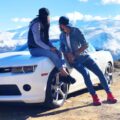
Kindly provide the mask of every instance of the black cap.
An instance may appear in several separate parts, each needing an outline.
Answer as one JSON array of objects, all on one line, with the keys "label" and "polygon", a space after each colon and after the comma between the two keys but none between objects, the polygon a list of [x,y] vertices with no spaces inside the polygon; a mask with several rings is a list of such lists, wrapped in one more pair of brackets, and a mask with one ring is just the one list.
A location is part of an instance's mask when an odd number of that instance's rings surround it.
[{"label": "black cap", "polygon": [[67,17],[63,16],[62,15],[59,19],[59,24],[68,25],[69,23],[69,19]]},{"label": "black cap", "polygon": [[40,8],[39,11],[39,15],[37,16],[48,16],[50,14],[48,9],[46,8]]}]

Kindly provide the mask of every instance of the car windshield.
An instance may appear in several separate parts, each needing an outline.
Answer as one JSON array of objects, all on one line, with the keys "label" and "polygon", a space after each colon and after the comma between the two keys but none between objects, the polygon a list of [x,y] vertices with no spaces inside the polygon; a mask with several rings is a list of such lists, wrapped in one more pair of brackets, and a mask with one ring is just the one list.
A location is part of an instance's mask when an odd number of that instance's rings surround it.
[{"label": "car windshield", "polygon": [[88,52],[95,52],[96,50],[91,43],[89,43]]}]

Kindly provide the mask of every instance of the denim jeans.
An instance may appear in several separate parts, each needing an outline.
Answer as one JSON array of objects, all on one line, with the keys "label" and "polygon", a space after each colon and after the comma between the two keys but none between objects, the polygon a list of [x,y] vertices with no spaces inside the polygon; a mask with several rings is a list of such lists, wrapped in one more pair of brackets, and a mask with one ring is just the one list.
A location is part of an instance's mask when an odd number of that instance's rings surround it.
[{"label": "denim jeans", "polygon": [[55,53],[49,50],[41,48],[34,48],[30,49],[30,51],[31,55],[37,57],[44,56],[49,58],[53,63],[58,70],[60,70],[62,67],[62,62],[61,55],[59,51],[55,51],[57,52]]},{"label": "denim jeans", "polygon": [[102,72],[98,66],[93,59],[89,56],[86,56],[88,57],[84,60],[85,61],[81,63],[80,61],[81,59],[79,56],[75,61],[73,65],[73,67],[83,75],[84,80],[89,92],[91,93],[89,94],[95,95],[93,94],[97,94],[96,93],[94,89],[91,81],[90,76],[88,69],[94,73],[99,79],[102,85],[106,92],[110,92],[110,90],[106,80],[103,73]]}]

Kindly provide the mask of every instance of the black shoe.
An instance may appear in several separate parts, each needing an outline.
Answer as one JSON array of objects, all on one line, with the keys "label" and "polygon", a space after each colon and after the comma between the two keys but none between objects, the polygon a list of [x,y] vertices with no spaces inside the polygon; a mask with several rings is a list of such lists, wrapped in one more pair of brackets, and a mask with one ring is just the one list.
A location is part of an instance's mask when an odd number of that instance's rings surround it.
[{"label": "black shoe", "polygon": [[74,84],[76,81],[74,78],[69,75],[67,76],[60,76],[60,81],[61,81],[68,84]]},{"label": "black shoe", "polygon": [[76,81],[74,78],[69,75],[67,77],[68,82],[69,80],[71,84],[74,84]]}]

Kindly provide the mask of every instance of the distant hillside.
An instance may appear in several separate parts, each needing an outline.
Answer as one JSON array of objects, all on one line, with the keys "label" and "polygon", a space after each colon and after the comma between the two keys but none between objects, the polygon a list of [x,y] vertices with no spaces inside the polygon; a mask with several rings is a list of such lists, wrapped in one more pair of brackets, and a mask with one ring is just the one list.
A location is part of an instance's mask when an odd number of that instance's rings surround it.
[{"label": "distant hillside", "polygon": [[[114,59],[120,59],[120,46],[119,48],[120,42],[120,36],[119,38],[120,32],[120,23],[119,21],[107,20],[104,20],[100,21],[78,21],[75,23],[74,24],[82,31],[85,36],[86,40],[92,44],[97,49],[105,49],[111,51],[112,55],[113,55]],[[14,49],[18,46],[20,46],[26,43],[27,42],[28,26],[27,26],[20,28],[3,32],[0,33],[0,52],[3,52],[8,51],[12,49]],[[50,38],[53,39],[59,39],[59,35],[60,33],[58,25],[56,22],[52,22],[54,23],[51,23],[50,34]]]}]

